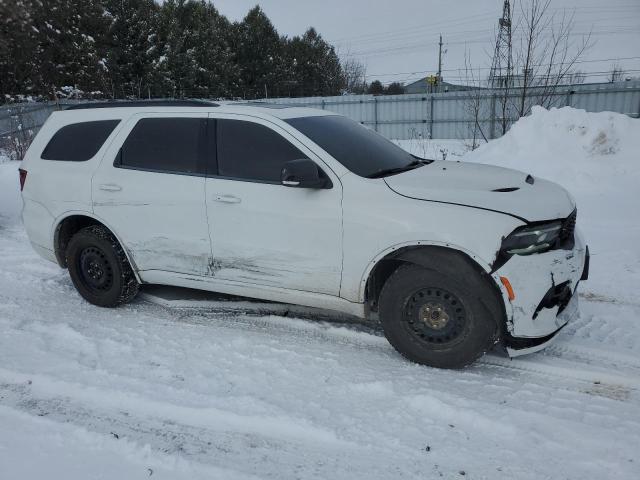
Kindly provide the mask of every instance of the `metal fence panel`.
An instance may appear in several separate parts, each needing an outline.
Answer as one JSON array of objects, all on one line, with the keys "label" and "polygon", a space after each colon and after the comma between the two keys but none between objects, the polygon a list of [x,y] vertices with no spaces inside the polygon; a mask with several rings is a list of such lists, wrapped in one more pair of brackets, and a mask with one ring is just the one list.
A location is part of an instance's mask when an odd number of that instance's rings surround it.
[{"label": "metal fence panel", "polygon": [[[318,103],[324,101],[321,108],[345,115],[374,129],[387,137],[397,139],[426,138],[456,139],[481,138],[495,138],[502,134],[502,108],[499,100],[502,92],[491,90],[480,90],[425,94],[410,94],[390,96],[378,96],[366,95],[330,97],[282,98],[269,99],[264,101],[283,104],[291,103],[318,108]],[[611,111],[625,114],[635,118],[640,117],[640,80],[608,84],[585,84],[561,86],[556,89],[551,99],[551,105],[556,107],[571,106],[592,112]],[[511,125],[517,118],[520,89],[512,89],[506,109],[506,124]],[[532,88],[526,105],[540,104],[542,100],[540,89]]]},{"label": "metal fence panel", "polygon": [[[389,96],[353,95],[326,97],[276,98],[262,100],[269,103],[288,104],[322,109],[345,115],[392,139],[436,138],[445,139],[496,138],[502,134],[502,120],[501,91],[488,90],[461,91],[427,94],[410,94]],[[622,113],[636,118],[640,117],[640,80],[605,84],[588,84],[561,86],[553,94],[553,105],[560,107],[568,105],[592,112],[609,111]],[[22,112],[23,127],[37,129],[42,125],[50,113],[60,105],[52,103],[26,103],[0,107],[0,139],[15,132],[18,114]],[[517,120],[518,89],[512,89],[508,100],[505,118],[508,126]],[[529,104],[540,104],[540,90],[533,88],[528,100]]]}]

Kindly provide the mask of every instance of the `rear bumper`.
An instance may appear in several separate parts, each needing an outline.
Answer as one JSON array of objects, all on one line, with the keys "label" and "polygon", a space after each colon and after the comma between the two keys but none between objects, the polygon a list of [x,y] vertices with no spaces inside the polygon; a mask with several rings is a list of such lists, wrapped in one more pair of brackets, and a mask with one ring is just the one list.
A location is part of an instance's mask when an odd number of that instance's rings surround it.
[{"label": "rear bumper", "polygon": [[46,260],[50,261],[57,264],[58,263],[55,255],[54,251],[41,246],[31,241],[31,246],[36,253]]},{"label": "rear bumper", "polygon": [[588,250],[580,233],[576,230],[574,247],[570,250],[557,250],[526,256],[514,256],[495,273],[498,285],[501,277],[507,277],[516,296],[510,301],[505,291],[505,307],[507,315],[507,322],[504,342],[510,355],[520,355],[543,349],[567,323],[579,315],[577,292],[578,283],[588,277],[589,259]]},{"label": "rear bumper", "polygon": [[[53,244],[50,234],[54,218],[51,214],[42,204],[31,199],[23,195],[23,199],[22,220],[29,239],[34,248],[40,255],[49,260],[51,256],[49,252],[53,253]],[[55,261],[55,254],[52,259]]]}]

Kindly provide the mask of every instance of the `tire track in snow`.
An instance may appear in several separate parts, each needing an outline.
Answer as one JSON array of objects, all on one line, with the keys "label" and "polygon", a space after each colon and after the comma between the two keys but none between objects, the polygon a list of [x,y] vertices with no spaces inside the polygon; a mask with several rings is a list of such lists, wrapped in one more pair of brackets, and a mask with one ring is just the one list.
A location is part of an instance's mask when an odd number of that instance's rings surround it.
[{"label": "tire track in snow", "polygon": [[640,376],[640,360],[632,356],[617,352],[606,351],[599,348],[595,348],[574,344],[566,343],[559,339],[556,343],[550,345],[544,349],[542,353],[548,355],[565,359],[579,359],[579,362],[590,365],[595,363],[604,364],[610,367],[617,369],[621,367],[631,369]]},{"label": "tire track in snow", "polygon": [[[576,391],[589,394],[598,394],[619,400],[630,400],[632,392],[640,390],[640,362],[627,355],[604,351],[556,341],[541,352],[522,358],[509,359],[494,353],[487,354],[477,362],[475,366],[488,366],[519,373],[533,374],[543,379],[551,377],[577,382]],[[335,343],[349,344],[359,348],[375,349],[394,354],[376,323],[358,319],[349,319],[326,312],[319,321],[313,308],[306,313],[298,311],[291,317],[278,315],[286,305],[276,304],[277,308],[271,309],[269,305],[260,302],[252,310],[250,302],[243,302],[236,309],[230,300],[221,311],[217,308],[205,307],[183,307],[177,308],[160,304],[163,309],[169,312],[182,311],[182,321],[191,321],[198,317],[203,324],[212,316],[219,319],[234,318],[229,324],[261,331],[283,331],[306,338],[310,336]],[[621,365],[628,368],[628,375],[619,375]],[[544,362],[545,357],[553,357],[554,365]],[[480,372],[491,375],[496,370]]]},{"label": "tire track in snow", "polygon": [[582,364],[566,361],[556,365],[552,365],[540,362],[535,359],[528,360],[501,358],[491,355],[487,355],[479,360],[479,364],[523,373],[534,374],[545,377],[553,377],[583,383],[590,387],[587,391],[579,390],[585,393],[592,393],[594,385],[598,386],[596,390],[606,396],[607,387],[613,392],[610,398],[621,400],[627,400],[631,398],[631,392],[640,390],[640,378],[636,377],[630,378],[602,371],[582,369],[575,369],[582,367]]},{"label": "tire track in snow", "polygon": [[[149,399],[129,398],[127,402],[107,400],[109,395],[119,397],[127,396],[127,393],[117,391],[101,392],[94,391],[84,396],[92,396],[98,401],[92,402],[77,393],[75,384],[66,384],[70,391],[62,395],[59,389],[65,387],[65,383],[42,376],[17,374],[0,369],[0,376],[10,380],[0,383],[0,404],[34,416],[44,417],[55,422],[74,425],[104,435],[111,435],[115,440],[126,439],[141,446],[148,445],[155,450],[170,455],[178,455],[200,463],[222,467],[255,475],[261,478],[283,478],[283,472],[288,472],[292,465],[298,465],[302,477],[311,479],[338,478],[353,478],[351,474],[345,475],[344,471],[363,472],[372,471],[371,456],[383,458],[386,447],[363,446],[326,435],[314,436],[308,425],[292,436],[287,435],[286,426],[274,424],[272,432],[263,431],[250,421],[236,430],[221,418],[220,426],[206,421],[206,411],[198,414],[204,417],[200,426],[195,417],[175,415],[168,418],[162,414],[162,409],[183,408]],[[422,470],[428,465],[426,457],[414,454],[414,458],[402,458],[411,463],[414,470]],[[396,471],[395,465],[378,465],[374,470],[385,478],[393,478]],[[155,403],[156,407],[145,413],[144,402]],[[341,465],[342,474],[336,474],[336,465]],[[261,460],[249,462],[248,457]],[[305,460],[301,464],[301,452]],[[104,395],[101,402],[98,395]]]}]

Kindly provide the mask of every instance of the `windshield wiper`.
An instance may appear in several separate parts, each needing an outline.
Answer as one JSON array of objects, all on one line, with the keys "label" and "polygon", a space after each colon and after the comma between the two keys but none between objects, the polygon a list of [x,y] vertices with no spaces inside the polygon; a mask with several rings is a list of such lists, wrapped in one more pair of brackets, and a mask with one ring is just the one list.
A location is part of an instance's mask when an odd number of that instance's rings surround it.
[{"label": "windshield wiper", "polygon": [[422,159],[417,159],[413,161],[402,167],[397,167],[380,170],[368,176],[368,178],[379,178],[400,173],[417,168],[432,162]]},{"label": "windshield wiper", "polygon": [[418,160],[423,162],[425,164],[430,164],[434,162],[436,160],[423,158],[413,154],[409,154],[412,155],[410,156]]}]

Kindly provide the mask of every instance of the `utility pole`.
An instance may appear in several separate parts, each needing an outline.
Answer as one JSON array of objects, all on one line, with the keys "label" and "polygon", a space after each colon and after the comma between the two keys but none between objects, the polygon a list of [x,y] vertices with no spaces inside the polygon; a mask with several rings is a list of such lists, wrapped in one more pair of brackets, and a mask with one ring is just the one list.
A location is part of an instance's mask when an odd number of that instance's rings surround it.
[{"label": "utility pole", "polygon": [[440,33],[439,39],[438,70],[436,76],[432,75],[426,78],[426,81],[429,86],[429,92],[432,93],[439,91],[439,87],[442,82],[442,53],[443,55],[442,47],[443,45],[442,36]]},{"label": "utility pole", "polygon": [[442,68],[442,48],[443,44],[442,40],[442,36],[440,33],[439,40],[439,56],[438,67],[437,80],[437,84],[440,85],[442,81],[442,74],[441,76]]}]

